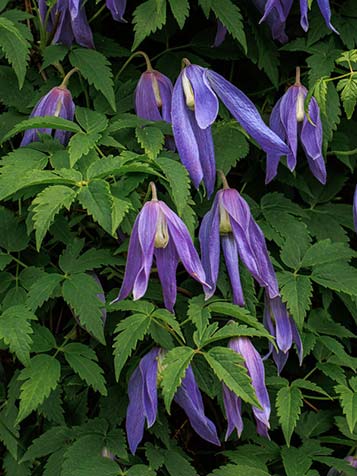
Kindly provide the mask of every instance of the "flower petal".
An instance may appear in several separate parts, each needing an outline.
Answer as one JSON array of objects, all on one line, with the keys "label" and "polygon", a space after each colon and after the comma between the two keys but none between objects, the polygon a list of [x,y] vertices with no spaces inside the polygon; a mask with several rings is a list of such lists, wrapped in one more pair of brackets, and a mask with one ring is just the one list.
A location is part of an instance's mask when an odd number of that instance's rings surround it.
[{"label": "flower petal", "polygon": [[221,237],[222,248],[224,255],[227,271],[229,276],[232,288],[233,299],[233,303],[243,307],[245,305],[243,292],[241,284],[239,268],[239,261],[237,247],[236,243],[234,239],[233,234],[229,234],[223,235]]},{"label": "flower petal", "polygon": [[308,0],[300,0],[300,24],[302,28],[305,32],[307,32],[309,27],[308,16]]},{"label": "flower petal", "polygon": [[323,133],[319,107],[315,98],[311,98],[309,106],[309,115],[311,119],[312,123],[305,117],[302,127],[301,134],[301,141],[306,154],[312,159],[315,160],[322,156],[322,139]]},{"label": "flower petal", "polygon": [[282,302],[281,298],[277,297],[271,300],[266,294],[266,302],[274,318],[276,327],[276,341],[279,349],[285,354],[291,347],[293,338],[290,320],[286,307]]},{"label": "flower petal", "polygon": [[206,187],[207,195],[209,198],[214,190],[215,183],[216,177],[216,165],[214,151],[214,147],[211,129],[209,126],[205,129],[200,129],[196,123],[192,122],[192,127],[198,143],[199,147],[199,156],[202,169],[203,173],[203,180]]},{"label": "flower petal", "polygon": [[[280,111],[281,99],[279,99],[272,111],[270,118],[270,127],[285,143],[286,137],[285,130],[281,121],[280,116]],[[277,171],[280,160],[281,154],[276,152],[272,150],[267,153],[267,159],[266,172],[265,183],[267,184],[277,175]]]},{"label": "flower petal", "polygon": [[306,95],[306,89],[301,86],[291,86],[283,96],[282,95],[280,106],[280,116],[281,122],[285,130],[285,137],[290,150],[287,159],[287,165],[292,172],[296,166],[298,139],[297,103],[298,97],[303,95],[304,99]]},{"label": "flower petal", "polygon": [[142,397],[144,413],[147,420],[148,429],[154,424],[156,419],[158,402],[157,393],[157,384],[158,362],[157,358],[160,350],[159,348],[155,347],[141,359],[139,366],[142,378],[144,383],[143,388]]},{"label": "flower petal", "polygon": [[153,88],[152,82],[157,80],[156,79],[153,72],[145,71],[141,76],[135,91],[135,109],[138,116],[148,120],[157,121],[163,120],[158,107]]},{"label": "flower petal", "polygon": [[155,256],[158,273],[162,288],[165,306],[170,312],[174,312],[173,308],[176,301],[177,288],[176,279],[176,272],[179,259],[176,250],[176,248],[171,237],[170,236],[167,246],[164,248],[155,248]]},{"label": "flower petal", "polygon": [[126,21],[123,17],[123,16],[125,12],[127,0],[106,0],[106,6],[110,11],[114,20],[117,21],[122,22],[126,22]]},{"label": "flower petal", "polygon": [[237,431],[238,437],[239,439],[243,430],[243,421],[241,415],[241,399],[230,390],[228,388],[224,383],[223,386],[223,398],[226,416],[228,425],[225,437],[226,442],[235,428]]},{"label": "flower petal", "polygon": [[317,0],[317,3],[327,26],[330,29],[337,34],[339,34],[339,32],[335,29],[331,23],[331,11],[330,7],[329,0]]},{"label": "flower petal", "polygon": [[91,29],[88,22],[84,6],[81,4],[80,0],[68,0],[69,4],[71,19],[71,23],[74,37],[76,42],[81,46],[88,48],[94,48],[94,43]]},{"label": "flower petal", "polygon": [[260,144],[265,152],[273,150],[282,155],[289,153],[286,145],[264,122],[252,101],[241,91],[216,72],[210,70],[206,70],[206,76],[210,85],[234,117],[251,136]]},{"label": "flower petal", "polygon": [[128,388],[129,403],[126,416],[126,432],[130,450],[132,454],[135,454],[137,448],[143,437],[144,432],[145,418],[142,398],[143,386],[144,385],[142,375],[139,368],[136,368],[129,381]]},{"label": "flower petal", "polygon": [[225,39],[227,33],[227,29],[226,28],[218,18],[217,21],[217,28],[215,37],[214,42],[212,46],[214,47],[218,47],[222,44]]}]

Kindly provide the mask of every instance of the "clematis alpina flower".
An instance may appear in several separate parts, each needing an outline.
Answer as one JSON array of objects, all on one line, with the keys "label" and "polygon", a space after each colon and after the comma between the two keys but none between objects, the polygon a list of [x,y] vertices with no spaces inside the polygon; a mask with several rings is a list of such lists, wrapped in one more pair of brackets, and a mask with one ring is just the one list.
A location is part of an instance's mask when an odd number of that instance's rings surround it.
[{"label": "clematis alpina flower", "polygon": [[126,430],[130,451],[134,454],[143,437],[144,432],[145,420],[149,429],[156,421],[158,401],[157,396],[157,381],[159,348],[154,348],[142,358],[138,366],[134,371],[129,381],[128,388],[129,403],[126,416]]},{"label": "clematis alpina flower", "polygon": [[357,232],[357,186],[356,186],[353,199],[353,218],[355,231]]},{"label": "clematis alpina flower", "polygon": [[39,0],[39,9],[42,23],[46,26],[47,29],[53,36],[52,44],[56,44],[61,43],[69,47],[74,41],[81,46],[89,48],[94,48],[92,32],[88,22],[86,14],[82,0],[58,0],[51,9],[48,19],[47,25],[45,25],[48,8],[45,0]]},{"label": "clematis alpina flower", "polygon": [[[290,11],[293,4],[293,0],[267,0],[265,5],[264,14],[261,20],[261,22],[265,20],[269,15],[275,11],[280,21],[285,23]],[[329,0],[317,0],[318,6],[328,28],[338,34],[337,30],[333,26],[331,23],[331,12]],[[300,0],[300,24],[305,32],[309,29],[308,16],[309,0]]]},{"label": "clematis alpina flower", "polygon": [[[296,81],[277,102],[272,111],[270,119],[270,127],[289,145],[289,151],[287,155],[287,162],[288,168],[292,171],[296,168],[298,143],[300,141],[306,156],[310,170],[313,174],[322,184],[326,184],[326,169],[324,159],[322,153],[322,125],[320,117],[320,110],[316,99],[312,97],[308,106],[309,119],[304,111],[304,104],[307,94],[307,90],[300,82],[300,69],[297,67]],[[270,151],[267,155],[267,165],[265,182],[268,183],[277,175],[277,170],[280,159],[280,154]]]},{"label": "clematis alpina flower", "polygon": [[[265,384],[265,374],[263,362],[261,357],[248,338],[244,337],[230,339],[228,346],[243,357],[249,375],[256,393],[257,399],[262,409],[252,406],[253,413],[257,424],[257,432],[261,435],[269,438],[268,431],[270,427],[269,421],[271,408],[269,397]],[[227,440],[235,427],[239,438],[243,429],[243,423],[241,415],[241,402],[240,398],[223,384],[223,393],[225,410],[228,424],[225,440]]]},{"label": "clematis alpina flower", "polygon": [[135,105],[136,113],[138,116],[151,121],[159,121],[163,120],[167,122],[171,123],[171,103],[173,86],[169,78],[157,71],[150,68],[142,74],[135,91]]},{"label": "clematis alpina flower", "polygon": [[153,199],[145,204],[135,221],[129,243],[128,255],[124,278],[121,289],[117,298],[114,302],[125,299],[132,290],[134,300],[140,299],[146,291],[153,259],[155,257],[159,278],[162,284],[165,307],[172,312],[176,299],[176,270],[180,260],[188,273],[197,281],[207,286],[205,274],[198,255],[186,226],[182,220],[162,201],[157,199],[155,184],[151,183]]},{"label": "clematis alpina flower", "polygon": [[216,428],[213,422],[205,416],[202,396],[195,379],[191,366],[189,366],[186,371],[185,377],[183,379],[181,385],[177,391],[174,400],[185,412],[193,429],[204,439],[215,445],[220,446],[220,442],[218,438]]},{"label": "clematis alpina flower", "polygon": [[266,0],[252,0],[257,9],[264,15],[260,22],[266,21],[271,31],[273,39],[278,41],[281,43],[286,43],[288,40],[285,30],[286,26],[286,20],[291,8],[292,0],[276,2],[275,7],[270,9],[271,10],[265,13],[265,10],[268,5]]},{"label": "clematis alpina flower", "polygon": [[114,20],[121,22],[126,22],[126,21],[123,17],[125,12],[127,0],[106,0],[106,6],[110,11]]},{"label": "clematis alpina flower", "polygon": [[[38,102],[31,113],[30,117],[36,117],[51,116],[60,117],[69,120],[73,120],[75,110],[75,106],[70,92],[65,85],[66,83],[66,77],[62,84],[58,87],[53,88],[42,98]],[[28,129],[25,133],[20,145],[21,146],[25,146],[32,142],[38,141],[38,133],[49,134],[53,133],[51,128],[40,128],[38,129]],[[59,140],[62,144],[66,145],[71,134],[70,132],[62,130],[55,130],[54,137]]]},{"label": "clematis alpina flower", "polygon": [[357,468],[357,456],[349,456],[345,457],[345,459],[353,468]]},{"label": "clematis alpina flower", "polygon": [[301,365],[303,356],[303,347],[299,332],[294,321],[287,311],[285,304],[283,304],[280,296],[271,300],[266,292],[265,295],[265,305],[263,317],[263,321],[265,326],[269,331],[272,336],[276,337],[276,342],[279,349],[278,353],[270,342],[269,347],[269,352],[266,358],[272,353],[275,362],[279,373],[280,374],[287,361],[289,355],[289,351],[294,341],[298,352],[300,365]]},{"label": "clematis alpina flower", "polygon": [[[145,419],[149,428],[153,425],[156,419],[158,402],[157,397],[157,379],[159,367],[157,362],[163,354],[162,349],[154,348],[147,354],[142,359],[130,378],[128,387],[129,401],[126,418],[126,428],[130,451],[134,454],[144,435]],[[174,400],[185,412],[194,430],[204,439],[216,445],[220,446],[220,444],[215,426],[213,422],[205,416],[202,397],[194,376],[191,366],[189,366],[179,388],[176,393]]]},{"label": "clematis alpina flower", "polygon": [[218,47],[222,44],[225,39],[227,33],[227,29],[218,18],[217,21],[217,28],[215,37],[214,42],[212,46],[214,47]]},{"label": "clematis alpina flower", "polygon": [[268,295],[272,298],[279,296],[278,284],[274,270],[269,257],[264,236],[260,228],[254,220],[247,203],[236,190],[229,188],[227,181],[223,175],[224,189],[217,192],[212,208],[204,217],[201,224],[199,235],[203,267],[205,271],[207,281],[211,288],[205,291],[210,298],[215,292],[219,268],[220,242],[222,247],[225,261],[232,288],[233,302],[239,306],[244,306],[244,298],[240,280],[238,263],[240,259],[260,285],[266,288]]},{"label": "clematis alpina flower", "polygon": [[286,145],[276,134],[267,127],[253,103],[241,91],[215,72],[197,65],[190,64],[188,60],[183,59],[185,66],[181,72],[174,86],[172,101],[172,124],[175,141],[182,163],[187,169],[196,188],[204,181],[208,195],[212,194],[214,188],[216,171],[213,140],[211,130],[211,126],[218,115],[219,97],[234,117],[242,126],[261,146],[267,152],[283,155],[287,153],[288,149]]}]

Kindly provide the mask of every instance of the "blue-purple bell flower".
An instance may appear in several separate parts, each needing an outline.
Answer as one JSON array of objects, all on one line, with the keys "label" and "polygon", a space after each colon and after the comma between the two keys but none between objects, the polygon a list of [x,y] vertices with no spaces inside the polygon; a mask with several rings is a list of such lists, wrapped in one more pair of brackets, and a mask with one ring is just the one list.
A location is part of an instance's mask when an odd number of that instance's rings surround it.
[{"label": "blue-purple bell flower", "polygon": [[255,106],[245,94],[217,73],[201,66],[191,64],[185,59],[185,66],[181,72],[174,86],[172,101],[172,123],[174,136],[178,152],[183,165],[187,168],[196,189],[203,179],[209,197],[214,189],[216,174],[216,168],[211,126],[218,116],[219,103],[218,98],[220,98],[232,115],[241,125],[260,145],[264,151],[282,155],[287,154],[288,149],[285,143],[265,124]]},{"label": "blue-purple bell flower", "polygon": [[353,199],[353,217],[354,227],[357,234],[357,186],[356,186]]},{"label": "blue-purple bell flower", "polygon": [[219,47],[224,41],[227,33],[227,29],[218,18],[217,20],[217,28],[215,37],[214,42],[212,46],[215,47]]},{"label": "blue-purple bell flower", "polygon": [[[157,391],[158,361],[163,354],[162,350],[158,348],[154,348],[147,354],[142,359],[130,378],[128,387],[129,401],[126,418],[126,430],[130,451],[134,454],[143,437],[145,424],[145,420],[149,429],[153,425],[156,419],[158,403]],[[174,398],[175,402],[184,410],[194,430],[204,439],[220,447],[215,424],[205,416],[202,397],[194,376],[191,366],[189,366],[183,379],[181,385],[178,389]]]},{"label": "blue-purple bell flower", "polygon": [[196,280],[207,287],[206,278],[202,265],[187,228],[183,221],[162,201],[157,199],[155,185],[151,183],[153,199],[145,204],[135,220],[129,244],[127,261],[124,278],[121,289],[117,298],[114,302],[125,299],[132,291],[134,300],[140,299],[146,292],[154,256],[159,277],[162,287],[165,307],[172,312],[176,299],[177,290],[176,281],[176,270],[180,260],[188,273]]},{"label": "blue-purple bell flower", "polygon": [[[228,346],[243,357],[249,375],[259,403],[262,409],[252,406],[253,413],[257,424],[257,433],[262,436],[269,438],[268,431],[270,427],[269,419],[271,410],[269,397],[265,383],[265,376],[264,365],[261,357],[251,342],[248,337],[239,337],[230,340]],[[225,411],[228,424],[225,439],[226,441],[229,437],[235,428],[239,438],[243,429],[243,423],[241,415],[241,399],[223,384],[223,392]]]},{"label": "blue-purple bell flower", "polygon": [[[297,67],[296,83],[288,89],[275,105],[272,111],[270,119],[270,127],[277,134],[289,145],[289,151],[287,155],[287,165],[291,172],[296,168],[297,159],[298,143],[300,142],[307,158],[309,167],[314,176],[324,185],[327,177],[325,162],[322,153],[322,143],[323,133],[319,107],[315,97],[311,98],[308,109],[309,119],[304,111],[304,105],[307,94],[307,89],[300,82],[300,69]],[[281,155],[271,150],[267,155],[267,160],[266,177],[265,182],[268,183],[277,175],[277,171]]]},{"label": "blue-purple bell flower", "polygon": [[171,103],[173,86],[170,79],[158,71],[149,69],[141,75],[141,76],[135,91],[135,109],[138,116],[151,121],[165,121],[171,124]]},{"label": "blue-purple bell flower", "polygon": [[199,237],[201,248],[202,263],[210,289],[205,291],[209,298],[215,293],[218,276],[220,256],[220,244],[221,244],[228,273],[232,288],[233,302],[239,306],[244,306],[244,297],[240,279],[238,263],[240,259],[260,285],[265,288],[271,299],[279,296],[278,284],[274,270],[269,257],[264,235],[252,216],[248,204],[236,190],[229,188],[223,175],[224,189],[217,192],[212,208],[203,218],[199,232]]},{"label": "blue-purple bell flower", "polygon": [[292,0],[283,1],[277,2],[274,8],[269,9],[269,11],[265,13],[265,9],[269,6],[266,0],[252,0],[255,6],[264,17],[260,20],[260,24],[264,20],[268,25],[271,31],[273,39],[278,41],[281,43],[285,43],[289,40],[285,31],[286,25],[286,19],[290,11],[291,7]]},{"label": "blue-purple bell flower", "polygon": [[[74,42],[81,46],[88,48],[94,48],[93,36],[87,18],[84,6],[82,0],[58,0],[51,9],[46,26],[47,31],[53,35],[52,44],[63,44],[69,48]],[[39,10],[42,23],[45,24],[48,7],[47,6],[46,0],[39,0]]]},{"label": "blue-purple bell flower", "polygon": [[123,17],[125,12],[127,1],[128,0],[106,0],[106,6],[110,11],[112,15],[112,18],[116,21],[122,22],[126,22],[126,21]]},{"label": "blue-purple bell flower", "polygon": [[[62,84],[61,86],[52,88],[45,96],[41,98],[34,108],[30,116],[31,118],[36,117],[51,116],[60,117],[72,121],[74,117],[75,107],[71,94],[65,85]],[[31,143],[39,140],[38,133],[47,134],[51,134],[53,129],[47,128],[39,128],[37,129],[29,129],[25,132],[22,140],[20,146],[25,146]],[[63,145],[67,145],[71,133],[63,130],[55,130],[54,137],[60,141]]]},{"label": "blue-purple bell flower", "polygon": [[265,304],[263,318],[263,323],[272,336],[276,338],[276,343],[279,350],[277,351],[271,343],[269,343],[269,352],[265,358],[272,354],[279,374],[281,373],[287,361],[292,344],[295,343],[297,349],[300,365],[302,364],[303,354],[303,346],[299,332],[294,321],[288,312],[280,297],[272,299],[265,292]]}]

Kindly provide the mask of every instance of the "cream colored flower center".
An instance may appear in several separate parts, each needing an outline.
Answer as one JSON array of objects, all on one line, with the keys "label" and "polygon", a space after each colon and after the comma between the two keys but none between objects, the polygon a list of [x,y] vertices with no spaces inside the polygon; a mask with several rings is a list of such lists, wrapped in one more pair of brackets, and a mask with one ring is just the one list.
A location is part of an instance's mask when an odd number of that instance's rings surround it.
[{"label": "cream colored flower center", "polygon": [[298,94],[296,104],[296,114],[297,122],[301,122],[303,121],[305,116],[304,105],[305,100],[304,95],[301,91]]},{"label": "cream colored flower center", "polygon": [[158,82],[155,76],[156,75],[152,75],[152,86],[157,107],[160,108],[162,107],[162,99],[160,93]]},{"label": "cream colored flower center", "polygon": [[157,223],[156,230],[154,246],[157,248],[165,248],[167,245],[169,240],[169,236],[167,224],[165,217],[160,211]]},{"label": "cream colored flower center", "polygon": [[229,216],[227,212],[224,207],[220,204],[219,205],[219,219],[220,221],[219,226],[219,230],[221,234],[227,234],[232,232],[232,229]]},{"label": "cream colored flower center", "polygon": [[182,76],[182,83],[185,96],[186,100],[186,104],[189,109],[194,110],[195,103],[193,90],[190,82],[188,78],[187,77],[185,70],[184,69]]}]

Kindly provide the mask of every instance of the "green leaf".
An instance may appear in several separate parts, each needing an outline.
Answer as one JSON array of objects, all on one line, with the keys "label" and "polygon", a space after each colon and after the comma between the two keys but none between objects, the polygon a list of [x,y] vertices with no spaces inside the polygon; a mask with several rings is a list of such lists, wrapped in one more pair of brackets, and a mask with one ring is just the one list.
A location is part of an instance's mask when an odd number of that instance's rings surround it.
[{"label": "green leaf", "polygon": [[49,396],[50,392],[56,388],[60,377],[60,363],[55,358],[45,354],[33,356],[28,367],[22,370],[18,378],[24,382],[21,386],[20,405],[17,420],[18,423],[28,416],[32,411],[37,409],[40,404]]},{"label": "green leaf", "polygon": [[155,159],[163,147],[165,138],[163,133],[159,128],[152,126],[145,127],[137,127],[135,131],[136,137],[140,145],[145,151],[145,152],[150,159]]},{"label": "green leaf", "polygon": [[166,21],[166,0],[148,0],[139,5],[135,10],[133,19],[135,35],[134,42],[132,48],[134,51],[145,38],[158,29],[162,28]]},{"label": "green leaf", "polygon": [[236,352],[229,348],[221,347],[215,347],[204,353],[204,356],[218,378],[221,381],[238,396],[248,403],[255,406],[260,407],[258,402],[244,363],[244,359]]},{"label": "green leaf", "polygon": [[99,133],[104,131],[108,126],[108,120],[105,115],[87,108],[76,106],[75,112],[75,116],[77,120],[80,125],[88,134]]},{"label": "green leaf", "polygon": [[347,78],[341,79],[337,84],[336,88],[340,93],[341,98],[346,115],[348,119],[351,119],[357,102],[357,77],[352,75]]},{"label": "green leaf", "polygon": [[202,295],[196,296],[190,299],[187,314],[188,317],[196,327],[199,334],[201,336],[204,330],[208,326],[210,319],[210,314],[209,310],[205,306],[204,299]]},{"label": "green leaf", "polygon": [[70,273],[75,273],[88,271],[92,271],[93,269],[101,267],[103,265],[108,265],[113,263],[113,256],[109,249],[98,249],[92,248],[87,251],[78,257],[74,258],[72,262],[69,267],[67,265],[65,272]]},{"label": "green leaf", "polygon": [[11,211],[4,207],[0,206],[0,227],[1,231],[0,236],[0,247],[4,248],[9,252],[20,251],[24,250],[28,246],[29,239],[26,232],[26,228],[24,224],[19,222],[19,221],[15,214]]},{"label": "green leaf", "polygon": [[340,398],[340,403],[342,407],[344,413],[346,417],[347,422],[350,432],[353,433],[357,422],[357,377],[353,377],[350,381],[351,388],[344,385],[339,385],[335,386],[336,393],[338,393]]},{"label": "green leaf", "polygon": [[70,166],[73,167],[82,156],[89,154],[90,150],[94,149],[97,143],[101,139],[101,134],[96,132],[88,133],[79,132],[74,135],[71,138],[68,146],[70,162]]},{"label": "green leaf", "polygon": [[114,237],[116,233],[125,216],[129,211],[132,206],[130,202],[116,197],[113,194],[112,199],[113,199],[112,218],[112,228],[111,233]]},{"label": "green leaf", "polygon": [[182,331],[179,323],[173,314],[165,309],[161,308],[155,310],[152,314],[152,319],[161,321],[163,325],[164,323],[165,328],[168,328],[169,332],[172,332],[172,330],[184,341],[186,340],[185,339],[182,333]]},{"label": "green leaf", "polygon": [[190,6],[188,0],[169,0],[170,7],[173,14],[180,28],[181,29],[182,29],[187,18],[189,14],[189,10]]},{"label": "green leaf", "polygon": [[329,336],[319,336],[318,340],[322,345],[336,356],[339,360],[340,365],[349,367],[353,370],[356,370],[357,366],[357,359],[347,354],[343,347],[341,343]]},{"label": "green leaf", "polygon": [[33,212],[32,219],[34,224],[36,240],[36,248],[39,250],[45,235],[53,222],[56,215],[64,206],[68,211],[72,203],[76,196],[76,191],[64,185],[54,185],[44,189],[43,191],[39,193],[33,201],[31,207]]},{"label": "green leaf", "polygon": [[305,448],[283,447],[282,450],[282,457],[284,468],[286,472],[286,476],[307,476],[307,473],[312,463],[312,459],[306,454]]},{"label": "green leaf", "polygon": [[162,379],[161,384],[163,392],[164,401],[167,412],[170,413],[170,406],[177,389],[180,385],[186,373],[186,370],[190,363],[194,355],[194,349],[184,346],[177,347],[169,351],[165,356],[162,365],[163,371],[162,369],[161,375]]},{"label": "green leaf", "polygon": [[212,126],[212,130],[217,168],[227,174],[232,167],[234,167],[239,160],[247,156],[249,151],[249,143],[239,129],[239,127],[235,121],[218,121]]},{"label": "green leaf", "polygon": [[25,366],[30,362],[30,356],[29,354],[32,342],[31,334],[33,333],[30,321],[38,319],[25,305],[16,305],[8,308],[0,315],[0,338],[8,345],[11,352],[15,353],[17,357]]},{"label": "green leaf", "polygon": [[342,260],[349,260],[355,255],[354,251],[350,248],[344,243],[338,242],[332,242],[328,239],[319,241],[310,247],[306,252],[302,260],[301,265],[303,267],[313,267]]},{"label": "green leaf", "polygon": [[246,39],[244,31],[244,25],[242,16],[238,7],[229,0],[221,0],[218,2],[214,0],[211,0],[210,5],[211,8],[217,17],[227,29],[230,34],[240,43],[245,53],[247,53],[247,46]]},{"label": "green leaf", "polygon": [[27,38],[22,35],[21,31],[15,23],[4,17],[0,17],[0,47],[3,51],[7,59],[12,66],[17,76],[19,87],[21,89],[24,83],[26,72],[27,63],[29,58],[30,49],[31,45]]},{"label": "green leaf", "polygon": [[170,450],[165,451],[164,464],[170,476],[198,476],[196,471],[186,458],[185,458],[177,451],[169,449]]},{"label": "green leaf", "polygon": [[115,338],[114,345],[114,362],[116,379],[118,380],[122,369],[126,361],[130,356],[132,352],[136,347],[138,341],[143,339],[146,333],[148,332],[150,324],[150,318],[149,314],[139,313],[130,316],[119,323],[114,332],[118,334]]},{"label": "green leaf", "polygon": [[56,64],[62,61],[66,55],[68,51],[68,50],[67,46],[55,44],[57,45],[50,45],[45,48],[43,52],[43,58],[42,69],[44,69],[51,65]]},{"label": "green leaf", "polygon": [[191,184],[187,170],[180,162],[164,157],[157,157],[156,162],[160,167],[165,176],[169,182],[169,191],[176,206],[177,212],[181,216],[190,198],[190,190]]},{"label": "green leaf", "polygon": [[216,469],[208,476],[271,476],[268,472],[262,469],[260,469],[253,465],[243,464],[227,464]]},{"label": "green leaf", "polygon": [[99,91],[103,94],[114,111],[116,110],[114,90],[113,85],[112,72],[110,68],[110,64],[106,57],[97,51],[92,49],[80,48],[76,48],[71,51],[69,57],[70,61],[73,66],[78,68],[83,77]]},{"label": "green leaf", "polygon": [[32,118],[24,120],[14,126],[1,140],[0,144],[6,141],[17,134],[24,131],[28,129],[37,128],[47,128],[64,130],[72,132],[80,132],[81,130],[79,126],[73,122],[60,117],[50,116],[37,116]]},{"label": "green leaf", "polygon": [[71,431],[67,428],[63,426],[57,426],[48,430],[41,435],[33,441],[31,445],[27,450],[21,460],[23,462],[37,459],[44,456],[54,453],[59,449],[65,446],[67,442],[71,436]]},{"label": "green leaf", "polygon": [[326,115],[327,113],[327,102],[328,86],[326,80],[325,82],[326,77],[321,77],[323,78],[318,79],[315,84],[312,91],[312,94],[315,98],[319,105],[321,111]]},{"label": "green leaf", "polygon": [[31,476],[29,464],[25,463],[21,464],[16,461],[11,454],[7,453],[9,454],[5,454],[5,456],[2,460],[3,465],[2,469],[4,469],[6,476]]},{"label": "green leaf", "polygon": [[103,328],[102,312],[103,304],[97,296],[101,291],[97,283],[90,275],[82,273],[78,273],[69,276],[64,282],[62,288],[63,297],[66,302],[73,310],[78,317],[82,326],[103,344],[105,344]]},{"label": "green leaf", "polygon": [[95,390],[98,391],[105,396],[107,395],[107,391],[103,374],[104,372],[102,368],[97,363],[98,359],[94,351],[89,347],[79,343],[72,343],[63,347],[63,352],[68,363],[75,372],[89,385]]},{"label": "green leaf", "polygon": [[277,412],[287,446],[289,447],[292,434],[297,423],[299,416],[301,412],[301,408],[303,403],[303,397],[300,389],[295,386],[285,386],[280,388],[277,395],[276,404]]},{"label": "green leaf", "polygon": [[347,294],[357,296],[357,269],[343,262],[336,262],[334,263],[330,263],[319,265],[314,267],[311,279],[318,283],[320,285],[338,292],[343,292]]},{"label": "green leaf", "polygon": [[310,308],[312,291],[312,286],[311,281],[308,276],[302,275],[297,275],[293,273],[285,272],[283,273],[278,273],[278,279],[281,287],[280,289],[283,301],[287,304],[287,307],[299,328],[301,329],[308,309]]},{"label": "green leaf", "polygon": [[322,388],[313,382],[312,382],[308,380],[301,379],[297,379],[292,383],[292,387],[299,387],[297,388],[308,390],[319,393],[328,397],[331,398],[327,392]]},{"label": "green leaf", "polygon": [[103,180],[92,180],[88,185],[81,188],[78,196],[78,200],[81,204],[99,225],[110,234],[112,234],[112,221],[113,199],[111,193],[109,184]]}]

